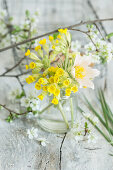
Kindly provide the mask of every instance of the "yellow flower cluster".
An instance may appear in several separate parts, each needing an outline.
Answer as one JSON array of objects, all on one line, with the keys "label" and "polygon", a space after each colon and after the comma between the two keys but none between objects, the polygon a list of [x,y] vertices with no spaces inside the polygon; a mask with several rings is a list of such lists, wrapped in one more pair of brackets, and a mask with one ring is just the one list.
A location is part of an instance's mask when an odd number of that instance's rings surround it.
[{"label": "yellow flower cluster", "polygon": [[55,67],[51,66],[53,67],[49,67],[47,71],[46,70],[46,74],[44,78],[42,74],[42,76],[43,77],[39,78],[35,85],[35,88],[38,90],[42,90],[42,93],[37,97],[41,100],[43,100],[43,99],[46,95],[54,97],[53,98],[51,102],[56,105],[59,101],[62,96],[61,95],[61,91],[64,90],[65,90],[65,94],[66,96],[70,96],[71,92],[75,92],[74,93],[78,91],[78,86],[74,84],[76,83],[69,77],[69,75],[61,68]]},{"label": "yellow flower cluster", "polygon": [[[65,58],[66,52],[70,57],[70,61],[69,59],[67,63],[69,66],[70,62],[72,65],[74,61],[73,56],[77,56],[70,53],[70,46],[71,38],[70,34],[67,29],[59,29],[57,34],[54,36],[49,36],[49,40],[51,44],[52,49],[53,49],[51,53],[49,47],[45,38],[39,41],[39,45],[35,47],[35,51],[37,52],[38,56],[37,56],[29,51],[28,49],[24,56],[28,56],[32,59],[36,61],[34,62],[32,62],[28,65],[26,65],[26,69],[32,69],[32,75],[25,79],[28,84],[35,82],[35,87],[37,90],[41,90],[41,94],[37,97],[41,100],[46,96],[51,96],[51,103],[55,104],[56,105],[58,104],[63,95],[70,96],[71,94],[71,92],[76,93],[78,90],[78,84],[70,75],[63,65],[59,65],[56,63],[55,65],[51,66],[57,57],[58,54],[62,52],[64,55]],[[78,72],[83,71],[82,69],[78,68]],[[46,55],[45,53],[46,51]]]}]

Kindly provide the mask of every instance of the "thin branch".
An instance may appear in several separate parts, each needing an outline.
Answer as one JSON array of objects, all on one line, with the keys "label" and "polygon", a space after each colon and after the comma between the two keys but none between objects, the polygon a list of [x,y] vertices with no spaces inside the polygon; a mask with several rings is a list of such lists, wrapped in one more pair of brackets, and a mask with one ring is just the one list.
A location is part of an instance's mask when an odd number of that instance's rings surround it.
[{"label": "thin branch", "polygon": [[13,75],[0,75],[0,77],[15,77],[16,78],[29,73],[32,71],[30,70],[19,74]]},{"label": "thin branch", "polygon": [[[98,16],[96,11],[93,6],[90,0],[86,1],[88,2],[88,4],[92,10],[94,14],[97,19],[98,20],[99,20],[99,16]],[[106,29],[105,28],[101,22],[100,23],[101,27],[103,30],[105,35],[107,35]],[[108,39],[109,42],[112,42],[110,41],[112,40]]]},{"label": "thin branch", "polygon": [[19,62],[12,67],[6,71],[0,76],[2,76],[7,75],[5,74],[11,71],[19,65],[25,58],[25,56],[22,58],[21,58]]},{"label": "thin branch", "polygon": [[17,78],[19,83],[20,83],[21,88],[24,93],[25,97],[26,96],[25,89],[24,91],[24,86],[21,81],[19,77],[19,75]]},{"label": "thin branch", "polygon": [[17,115],[23,115],[27,114],[27,111],[22,113],[19,113],[8,108],[4,105],[2,104],[0,104],[0,106],[1,106],[9,112],[10,114],[15,113]]},{"label": "thin branch", "polygon": [[87,31],[83,31],[78,29],[72,28],[68,29],[71,30],[76,31],[86,34],[89,32]]},{"label": "thin branch", "polygon": [[[34,37],[23,41],[22,42],[16,43],[14,44],[1,49],[0,48],[0,52],[5,51],[14,47],[18,47],[16,46],[21,45],[34,40],[37,39],[47,36],[54,33],[58,32],[58,28],[59,29],[58,27],[56,30],[50,32],[37,36]],[[65,28],[69,29],[73,29],[72,28],[80,26],[86,24],[90,24],[106,21],[113,21],[113,18],[107,18],[105,19],[99,19],[93,20],[83,21],[85,22],[82,21],[77,24],[71,25],[72,26],[63,27],[63,30]]]},{"label": "thin branch", "polygon": [[97,52],[98,50],[95,43],[94,42],[89,34],[89,31],[84,31],[77,29],[72,28],[72,29],[69,30],[78,31],[87,35],[95,47],[96,49]]}]

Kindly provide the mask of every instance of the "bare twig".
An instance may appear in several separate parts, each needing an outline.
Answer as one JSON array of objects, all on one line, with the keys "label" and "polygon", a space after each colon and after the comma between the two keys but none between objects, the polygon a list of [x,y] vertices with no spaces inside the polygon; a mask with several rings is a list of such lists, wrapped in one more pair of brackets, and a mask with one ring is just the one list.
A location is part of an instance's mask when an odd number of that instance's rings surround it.
[{"label": "bare twig", "polygon": [[19,66],[19,64],[25,59],[25,55],[23,58],[21,58],[19,62],[12,67],[6,71],[0,76],[2,76],[7,75],[5,74],[11,71],[18,66]]},{"label": "bare twig", "polygon": [[16,78],[29,73],[32,71],[30,70],[19,74],[13,75],[0,75],[0,77],[15,77]]},{"label": "bare twig", "polygon": [[5,106],[7,105],[0,104],[0,106],[1,106],[9,112],[10,114],[15,113],[17,115],[23,115],[27,114],[27,112],[19,113],[10,109]]},{"label": "bare twig", "polygon": [[[34,37],[23,41],[18,43],[16,43],[14,44],[1,49],[0,48],[0,52],[5,51],[14,47],[17,47],[18,46],[26,43],[34,40],[37,39],[47,36],[54,33],[58,32],[58,28],[59,29],[58,27],[56,30],[50,32],[37,36]],[[80,26],[86,24],[91,24],[96,23],[100,22],[98,23],[105,21],[113,21],[113,18],[107,18],[105,19],[99,19],[84,21],[85,22],[82,21],[77,24],[71,25],[72,26],[63,27],[63,30],[65,28],[69,29],[73,29],[72,28]]]},{"label": "bare twig", "polygon": [[89,32],[87,31],[83,31],[78,29],[72,28],[68,29],[71,30],[76,31],[86,34]]},{"label": "bare twig", "polygon": [[[99,20],[99,16],[98,16],[96,11],[93,6],[90,0],[87,1],[89,6],[92,10],[97,20]],[[103,30],[105,35],[107,35],[106,29],[105,28],[101,22],[100,23],[101,27]],[[111,42],[110,38],[108,41]]]}]

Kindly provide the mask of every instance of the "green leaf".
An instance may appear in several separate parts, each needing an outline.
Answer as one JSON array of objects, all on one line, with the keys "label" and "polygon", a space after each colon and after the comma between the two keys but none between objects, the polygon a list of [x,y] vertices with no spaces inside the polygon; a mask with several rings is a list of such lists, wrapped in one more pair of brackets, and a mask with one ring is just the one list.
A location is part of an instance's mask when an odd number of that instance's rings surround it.
[{"label": "green leaf", "polygon": [[110,39],[113,35],[113,32],[109,34],[106,36],[106,39]]},{"label": "green leaf", "polygon": [[12,34],[14,34],[21,31],[21,29],[18,25],[14,25],[13,29]]},{"label": "green leaf", "polygon": [[24,95],[25,97],[25,92],[23,91],[22,90],[21,94],[16,96],[16,99],[21,99]]},{"label": "green leaf", "polygon": [[30,14],[30,12],[31,11],[27,10],[25,12],[27,18],[29,18]]},{"label": "green leaf", "polygon": [[87,130],[88,126],[87,122],[85,122],[85,123],[85,127]]},{"label": "green leaf", "polygon": [[30,112],[32,111],[32,108],[31,107],[27,107],[27,111]]},{"label": "green leaf", "polygon": [[0,109],[1,111],[3,107],[0,105]]},{"label": "green leaf", "polygon": [[57,37],[59,34],[59,32],[53,34],[54,40],[58,38]]}]

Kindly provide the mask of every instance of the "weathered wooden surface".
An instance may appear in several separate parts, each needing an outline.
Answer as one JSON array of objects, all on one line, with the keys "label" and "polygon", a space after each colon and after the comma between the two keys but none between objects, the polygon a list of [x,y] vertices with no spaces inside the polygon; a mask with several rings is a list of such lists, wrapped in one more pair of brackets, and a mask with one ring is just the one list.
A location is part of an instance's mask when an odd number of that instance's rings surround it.
[{"label": "weathered wooden surface", "polygon": [[[16,120],[11,124],[4,122],[7,115],[6,111],[0,113],[0,170],[60,170],[60,166],[62,170],[113,170],[113,158],[108,154],[112,151],[112,147],[96,132],[99,138],[96,144],[90,145],[83,141],[83,142],[78,143],[69,139],[66,135],[57,135],[48,133],[43,131],[39,128],[39,136],[47,138],[49,142],[46,147],[41,146],[37,141],[28,139],[26,132],[27,129],[32,127],[37,127],[37,123],[36,120],[29,120],[24,118]],[[25,9],[29,9],[33,12],[36,8],[40,9],[41,13],[39,29],[39,33],[45,32],[53,29],[57,27],[72,24],[80,20],[92,18],[95,18],[95,14],[92,10],[96,10],[98,17],[102,18],[111,17],[113,16],[113,9],[112,11],[113,1],[111,0],[94,0],[96,1],[91,0],[94,9],[92,9],[87,0],[68,0],[64,1],[56,0],[55,1],[51,0],[18,0],[20,1],[12,0],[8,0],[9,10],[10,14],[16,17],[16,21],[17,23],[21,21]],[[9,104],[9,100],[7,99],[7,95],[9,91],[20,86],[18,82],[15,78],[0,78],[0,103],[5,103]],[[14,64],[11,51],[0,53],[0,74],[7,68]],[[108,68],[107,89],[107,93],[111,102],[111,106],[113,107],[113,101],[112,103],[113,96],[112,92],[113,88],[113,82],[111,78],[113,77],[113,62],[111,62]],[[109,33],[113,30],[113,23],[104,23],[105,30]],[[79,38],[81,41],[83,38],[81,34],[75,33],[74,38]],[[90,91],[86,93],[90,93],[90,100],[93,100],[92,92]]]}]

